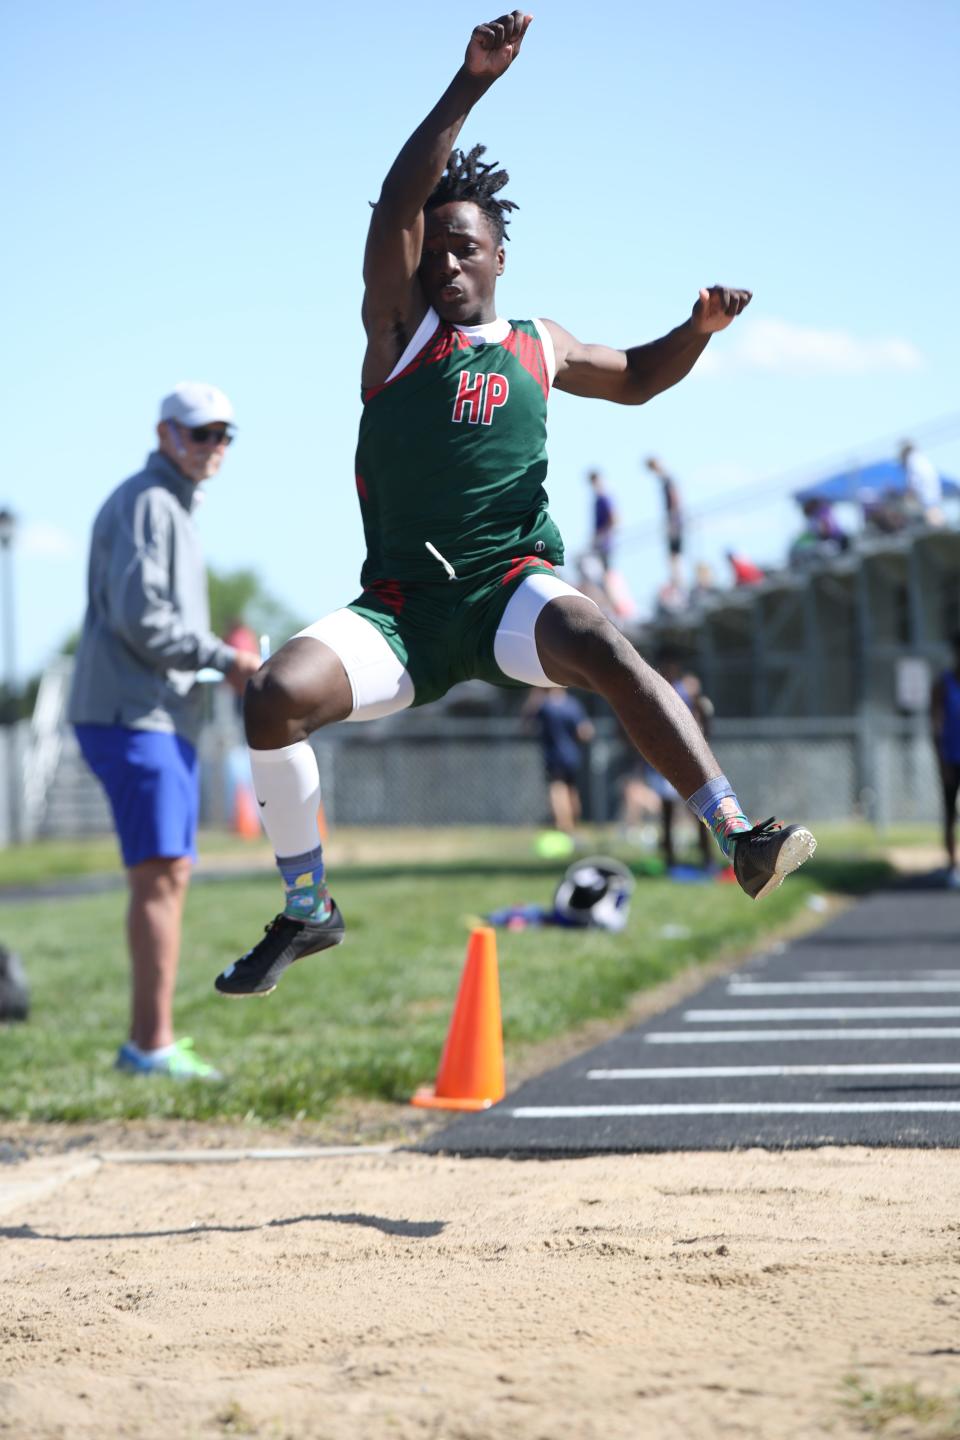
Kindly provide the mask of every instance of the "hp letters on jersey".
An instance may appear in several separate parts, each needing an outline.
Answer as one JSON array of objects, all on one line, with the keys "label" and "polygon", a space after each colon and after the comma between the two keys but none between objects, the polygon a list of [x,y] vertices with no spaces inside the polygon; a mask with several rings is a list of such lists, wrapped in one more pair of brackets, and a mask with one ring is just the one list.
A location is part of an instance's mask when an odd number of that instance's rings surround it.
[{"label": "hp letters on jersey", "polygon": [[452,419],[453,423],[461,423],[466,419],[472,426],[480,423],[487,426],[491,425],[495,411],[505,405],[509,397],[510,386],[507,377],[501,374],[480,372],[475,374],[463,369],[460,373],[457,395],[453,406]]}]

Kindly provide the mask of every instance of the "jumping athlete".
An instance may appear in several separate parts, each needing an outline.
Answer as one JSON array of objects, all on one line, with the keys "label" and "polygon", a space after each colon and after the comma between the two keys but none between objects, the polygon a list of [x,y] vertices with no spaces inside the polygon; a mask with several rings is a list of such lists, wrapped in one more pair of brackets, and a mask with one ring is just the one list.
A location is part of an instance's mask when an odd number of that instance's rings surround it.
[{"label": "jumping athlete", "polygon": [[501,686],[572,686],[594,691],[608,700],[634,744],[712,830],[745,892],[757,899],[780,884],[816,847],[810,832],[798,826],[750,825],[688,707],[591,602],[554,573],[563,558],[563,542],[546,506],[546,408],[551,388],[626,405],[643,404],[687,375],[714,333],[728,327],[752,297],[748,291],[717,286],[701,290],[688,319],[660,339],[624,351],[581,342],[552,320],[499,318],[494,293],[505,263],[505,230],[513,202],[499,196],[509,176],[483,160],[482,145],[465,154],[453,147],[470,110],[517,58],[532,17],[516,10],[473,30],[463,64],[436,105],[398,153],[372,211],[364,260],[363,321],[367,337],[356,475],[367,549],[359,598],[308,627],[276,653],[247,685],[244,717],[255,789],[286,889],[286,904],[257,945],[217,977],[216,989],[231,997],[268,994],[291,962],[341,942],[345,923],[327,888],[317,826],[321,782],[309,734],[330,723],[373,719],[437,699],[458,682],[475,676]]}]

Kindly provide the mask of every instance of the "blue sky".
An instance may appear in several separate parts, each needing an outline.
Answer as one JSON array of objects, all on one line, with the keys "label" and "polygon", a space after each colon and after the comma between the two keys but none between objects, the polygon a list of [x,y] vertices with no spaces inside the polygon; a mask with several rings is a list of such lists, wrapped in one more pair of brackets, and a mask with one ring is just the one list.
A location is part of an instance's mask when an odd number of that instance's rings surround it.
[{"label": "blue sky", "polygon": [[[723,570],[727,547],[773,564],[797,527],[789,486],[848,460],[886,457],[900,434],[914,434],[945,473],[960,476],[960,409],[953,287],[960,220],[955,182],[960,5],[946,0],[810,0],[793,8],[746,0],[579,5],[551,0],[539,6],[519,61],[469,117],[461,141],[483,141],[513,177],[506,193],[518,202],[500,295],[501,314],[551,316],[583,339],[628,346],[654,337],[685,318],[702,283],[751,286],[755,302],[682,386],[639,410],[557,396],[551,401],[551,506],[573,555],[588,537],[587,467],[604,469],[622,514],[621,568],[642,605],[665,577],[658,488],[639,462],[654,452],[675,470],[691,518],[690,555]],[[458,0],[426,12],[376,0],[353,12],[303,0],[132,3],[128,0],[42,1],[4,9],[0,21],[0,122],[8,142],[0,165],[6,220],[0,235],[5,341],[0,358],[5,443],[0,498],[21,520],[16,560],[19,673],[34,672],[81,619],[89,524],[107,492],[144,461],[161,397],[180,378],[211,379],[232,395],[242,432],[198,515],[208,560],[219,568],[255,567],[270,590],[308,621],[354,597],[363,551],[351,465],[359,410],[361,255],[369,208],[392,157],[457,69],[472,25],[490,15]]]}]

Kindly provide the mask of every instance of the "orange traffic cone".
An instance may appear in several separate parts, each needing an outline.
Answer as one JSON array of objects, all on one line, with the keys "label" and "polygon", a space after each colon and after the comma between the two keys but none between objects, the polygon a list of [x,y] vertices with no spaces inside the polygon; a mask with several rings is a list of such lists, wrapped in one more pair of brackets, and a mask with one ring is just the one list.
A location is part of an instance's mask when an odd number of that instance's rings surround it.
[{"label": "orange traffic cone", "polygon": [[471,931],[466,959],[447,1037],[441,1057],[435,1087],[419,1089],[410,1102],[419,1107],[469,1111],[483,1110],[501,1099],[505,1092],[501,1015],[495,931],[484,925]]},{"label": "orange traffic cone", "polygon": [[240,783],[235,788],[233,826],[235,833],[245,839],[260,839],[262,834],[254,797],[248,785]]}]

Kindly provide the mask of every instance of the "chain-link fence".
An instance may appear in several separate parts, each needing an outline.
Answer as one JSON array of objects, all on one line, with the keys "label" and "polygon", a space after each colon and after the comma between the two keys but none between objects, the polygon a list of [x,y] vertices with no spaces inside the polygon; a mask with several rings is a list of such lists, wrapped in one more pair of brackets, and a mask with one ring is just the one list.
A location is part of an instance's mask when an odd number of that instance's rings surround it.
[{"label": "chain-link fence", "polygon": [[[320,766],[325,808],[330,821],[345,825],[521,825],[545,823],[549,811],[540,741],[515,718],[457,718],[423,711],[365,725],[341,725],[319,733],[313,741]],[[758,818],[771,814],[813,822],[861,817],[881,826],[897,822],[934,822],[940,818],[940,791],[933,749],[923,723],[885,718],[876,720],[716,721],[710,741],[748,813]],[[69,733],[35,833],[68,837],[109,831],[111,818],[98,785],[85,767]],[[230,799],[238,771],[246,764],[239,719],[225,706],[201,735],[202,817],[205,824],[230,824]],[[637,762],[611,720],[596,721],[597,734],[584,759],[580,781],[585,820],[604,824],[619,817],[623,778]],[[0,846],[8,842],[10,772],[0,746]],[[25,766],[16,765],[11,779],[22,788]],[[19,745],[29,768],[29,744],[24,732]]]},{"label": "chain-link fence", "polygon": [[403,738],[400,732],[380,741],[366,742],[355,725],[332,742],[321,739],[317,744],[328,814],[342,823],[362,824],[448,825],[537,823],[542,817],[546,798],[538,745],[522,734],[511,733],[496,725],[489,728],[450,731],[436,730]]},{"label": "chain-link fence", "polygon": [[[512,720],[441,720],[405,736],[402,717],[375,736],[359,726],[343,726],[316,739],[329,815],[344,824],[488,824],[538,823],[547,811],[546,786],[538,741]],[[935,760],[927,731],[913,723],[822,720],[801,722],[725,721],[716,724],[711,742],[748,813],[826,821],[861,817],[878,824],[906,821],[934,822],[940,815],[940,797]],[[614,820],[620,808],[620,781],[635,759],[612,726],[600,722],[581,776],[585,819],[601,822]]]},{"label": "chain-link fence", "polygon": [[781,817],[815,820],[840,820],[864,813],[864,787],[860,782],[855,744],[849,736],[805,738],[787,736],[780,738],[739,736],[714,737],[715,753],[747,813],[761,819],[774,812]]}]

